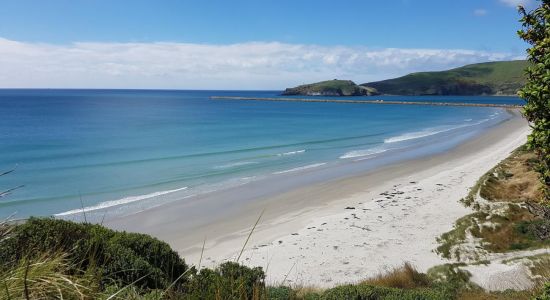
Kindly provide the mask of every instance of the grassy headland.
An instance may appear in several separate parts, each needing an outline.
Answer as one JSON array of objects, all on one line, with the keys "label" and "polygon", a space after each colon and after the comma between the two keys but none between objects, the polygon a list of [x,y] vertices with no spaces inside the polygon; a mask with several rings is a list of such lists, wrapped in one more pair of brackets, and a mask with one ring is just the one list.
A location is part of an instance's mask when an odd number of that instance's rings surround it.
[{"label": "grassy headland", "polygon": [[450,70],[437,72],[424,72],[414,73],[398,78],[362,84],[361,86],[369,87],[376,89],[379,93],[393,95],[516,95],[517,91],[526,84],[526,79],[524,71],[529,62],[523,60],[511,61],[491,62],[468,65]]}]

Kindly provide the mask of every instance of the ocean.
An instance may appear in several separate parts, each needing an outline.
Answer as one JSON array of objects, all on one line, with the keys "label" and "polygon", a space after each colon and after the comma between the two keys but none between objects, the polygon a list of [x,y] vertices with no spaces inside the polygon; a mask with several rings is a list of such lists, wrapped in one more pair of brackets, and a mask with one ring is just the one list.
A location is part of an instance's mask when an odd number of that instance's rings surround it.
[{"label": "ocean", "polygon": [[[0,91],[0,171],[16,170],[0,178],[0,190],[25,185],[0,200],[0,217],[56,216],[62,218],[78,218],[85,212],[89,218],[100,219],[107,213],[111,216],[125,215],[174,201],[192,201],[197,196],[242,185],[263,183],[273,193],[283,192],[300,184],[340,178],[403,160],[423,157],[448,150],[511,117],[506,110],[498,108],[281,102],[211,100],[209,96],[278,97],[280,91],[210,91],[5,89]],[[523,104],[521,99],[514,97],[429,97],[376,96],[372,97],[354,97],[352,99]],[[271,184],[278,178],[297,178],[275,188]]]}]

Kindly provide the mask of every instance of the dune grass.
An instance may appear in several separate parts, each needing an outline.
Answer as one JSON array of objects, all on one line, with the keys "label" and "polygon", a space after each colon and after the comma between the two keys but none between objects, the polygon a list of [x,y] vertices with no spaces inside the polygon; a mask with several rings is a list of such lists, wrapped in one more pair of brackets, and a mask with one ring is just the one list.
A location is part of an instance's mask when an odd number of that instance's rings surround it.
[{"label": "dune grass", "polygon": [[[506,159],[482,176],[463,201],[468,206],[477,211],[456,221],[454,229],[442,235],[438,240],[441,244],[436,250],[444,257],[460,260],[466,257],[470,259],[477,257],[476,251],[501,252],[539,248],[550,246],[550,221],[536,215],[526,207],[525,203],[541,203],[543,197],[542,188],[536,168],[537,162],[536,156],[524,147],[520,147],[516,150]],[[474,248],[471,244],[473,240],[477,243]],[[469,247],[462,246],[470,243]]]},{"label": "dune grass", "polygon": [[70,271],[72,267],[65,254],[44,254],[31,259],[25,259],[21,260],[11,268],[0,272],[0,299],[93,299],[97,297],[98,286],[93,274],[86,273],[76,274]]},{"label": "dune grass", "polygon": [[419,272],[409,263],[405,263],[403,266],[394,268],[388,272],[384,273],[381,273],[376,276],[366,280],[361,283],[366,284],[387,287],[406,289],[418,288],[422,288],[430,286],[430,281],[427,275]]}]

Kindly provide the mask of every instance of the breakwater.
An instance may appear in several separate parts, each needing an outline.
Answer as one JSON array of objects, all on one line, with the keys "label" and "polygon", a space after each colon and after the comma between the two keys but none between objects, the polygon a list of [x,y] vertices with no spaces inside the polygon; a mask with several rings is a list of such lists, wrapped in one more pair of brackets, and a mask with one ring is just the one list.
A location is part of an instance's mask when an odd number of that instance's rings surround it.
[{"label": "breakwater", "polygon": [[211,96],[210,99],[215,100],[231,100],[254,101],[263,101],[286,102],[310,102],[356,104],[369,104],[392,105],[417,105],[440,106],[486,107],[492,107],[514,109],[521,108],[523,105],[501,104],[479,103],[432,102],[428,101],[399,101],[377,100],[362,100],[340,99],[335,99],[331,98],[323,99],[297,98],[283,98],[255,97],[218,96]]}]

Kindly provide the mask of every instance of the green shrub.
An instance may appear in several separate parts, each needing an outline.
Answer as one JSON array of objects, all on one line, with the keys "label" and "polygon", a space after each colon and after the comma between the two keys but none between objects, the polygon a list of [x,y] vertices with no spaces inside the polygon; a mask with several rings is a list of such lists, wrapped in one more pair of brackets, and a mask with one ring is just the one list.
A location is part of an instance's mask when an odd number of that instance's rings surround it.
[{"label": "green shrub", "polygon": [[[20,260],[36,257],[46,253],[56,252],[67,254],[72,266],[75,266],[74,273],[92,269],[96,270],[103,284],[109,284],[113,283],[123,285],[129,284],[135,281],[137,287],[150,289],[167,287],[188,269],[183,259],[165,243],[148,235],[122,232],[117,232],[98,225],[76,223],[62,220],[39,218],[31,218],[26,223],[19,225],[14,228],[10,238],[0,243],[0,264],[6,268],[16,265]],[[176,288],[181,288],[187,279],[183,278],[180,282],[176,284]]]},{"label": "green shrub", "polygon": [[294,299],[296,298],[296,294],[294,290],[292,288],[284,286],[281,286],[277,287],[268,287],[267,290],[267,298],[270,300],[285,300]]},{"label": "green shrub", "polygon": [[321,299],[328,300],[350,299],[351,300],[421,300],[445,300],[454,298],[453,294],[445,289],[438,286],[432,288],[410,289],[403,289],[382,287],[363,284],[358,285],[345,285],[336,287],[328,290],[323,294]]},{"label": "green shrub", "polygon": [[266,290],[265,285],[265,275],[261,267],[252,268],[246,267],[234,262],[226,262],[214,270],[208,269],[203,269],[193,275],[189,283],[188,290],[188,299],[264,299]]},{"label": "green shrub", "polygon": [[550,283],[546,283],[543,288],[541,294],[534,298],[534,300],[550,300]]},{"label": "green shrub", "polygon": [[532,46],[527,51],[528,55],[528,59],[532,64],[527,68],[526,73],[528,79],[526,85],[519,91],[519,96],[525,99],[526,103],[523,112],[525,116],[530,123],[532,131],[528,138],[528,144],[530,148],[535,150],[540,160],[539,170],[541,174],[541,179],[544,185],[546,200],[550,200],[550,86],[550,53],[548,50],[550,47],[550,26],[548,26],[550,19],[550,0],[541,0],[540,6],[531,12],[527,12],[523,7],[519,8],[522,18],[523,29],[518,32],[519,36]]}]

